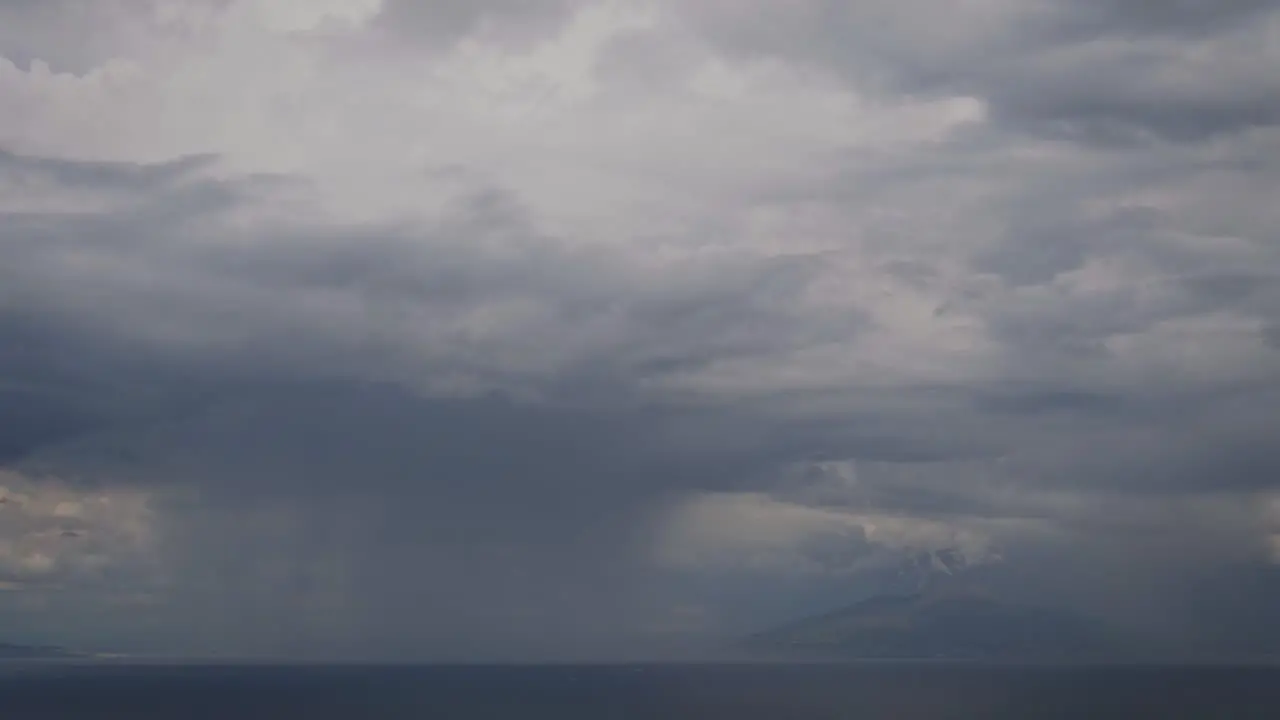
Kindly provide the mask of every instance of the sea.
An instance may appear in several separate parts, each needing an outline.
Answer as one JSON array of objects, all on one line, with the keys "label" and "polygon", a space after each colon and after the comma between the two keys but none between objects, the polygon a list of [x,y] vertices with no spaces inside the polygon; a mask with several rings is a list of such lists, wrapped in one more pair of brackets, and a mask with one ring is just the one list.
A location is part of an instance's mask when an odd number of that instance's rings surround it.
[{"label": "sea", "polygon": [[119,719],[320,720],[436,719],[445,720],[773,719],[922,720],[965,718],[1023,720],[1054,718],[1123,719],[1280,719],[1280,668],[1216,666],[1010,666],[952,663],[855,663],[834,665],[350,666],[7,664],[0,670],[0,718],[7,720]]}]

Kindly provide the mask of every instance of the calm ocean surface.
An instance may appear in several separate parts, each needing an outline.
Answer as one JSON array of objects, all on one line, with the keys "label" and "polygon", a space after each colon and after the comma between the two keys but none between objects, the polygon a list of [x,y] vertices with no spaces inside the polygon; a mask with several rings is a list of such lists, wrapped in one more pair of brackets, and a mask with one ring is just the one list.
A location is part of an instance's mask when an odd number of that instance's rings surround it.
[{"label": "calm ocean surface", "polygon": [[15,720],[119,718],[133,720],[208,718],[230,719],[369,720],[384,718],[603,720],[614,718],[780,718],[920,719],[949,718],[1039,719],[1044,718],[1259,718],[1280,719],[1280,668],[1101,667],[1093,668],[1010,667],[934,664],[857,664],[838,666],[355,667],[32,666],[0,668],[0,719]]}]

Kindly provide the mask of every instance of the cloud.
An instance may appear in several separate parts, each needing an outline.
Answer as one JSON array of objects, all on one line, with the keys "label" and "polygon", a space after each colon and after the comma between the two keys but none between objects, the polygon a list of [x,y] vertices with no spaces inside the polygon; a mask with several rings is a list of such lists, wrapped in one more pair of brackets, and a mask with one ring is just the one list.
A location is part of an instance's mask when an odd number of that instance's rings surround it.
[{"label": "cloud", "polygon": [[410,40],[453,41],[476,38],[525,48],[555,35],[585,4],[575,0],[538,0],[534,2],[506,0],[481,4],[448,0],[427,5],[406,0],[384,0],[373,22]]},{"label": "cloud", "polygon": [[[1274,240],[1277,142],[1272,45],[1277,17],[1269,3],[967,2],[943,23],[917,3],[490,3],[224,1],[0,6],[0,226],[0,461],[37,493],[68,493],[72,477],[99,492],[144,495],[153,540],[125,572],[40,595],[42,626],[108,643],[202,652],[479,657],[604,655],[671,639],[670,629],[727,632],[876,590],[913,552],[954,548],[1042,595],[1134,617],[1162,602],[1172,625],[1192,617],[1194,583],[1272,571],[1274,477],[1280,260]],[[55,549],[85,538],[42,536],[22,563],[61,568]],[[93,600],[108,591],[147,601],[147,613]],[[1105,579],[1122,562],[1145,570]]]},{"label": "cloud", "polygon": [[1277,15],[1269,2],[1155,3],[1126,0],[1087,2],[977,0],[965,3],[942,24],[930,4],[876,2],[837,3],[816,0],[785,8],[726,2],[694,3],[692,15],[708,35],[736,53],[793,58],[831,70],[856,84],[879,83],[908,92],[975,95],[989,102],[995,116],[1011,129],[1101,144],[1141,142],[1149,138],[1191,140],[1252,127],[1274,126],[1280,118],[1273,79],[1265,69],[1274,62],[1273,36]]},{"label": "cloud", "polygon": [[919,552],[939,553],[939,557],[956,558],[975,565],[998,559],[994,538],[982,528],[908,515],[900,516],[815,507],[754,493],[710,493],[691,499],[669,518],[658,553],[658,561],[680,569],[732,571],[772,574],[847,574],[855,576],[878,567],[898,567],[905,558]]},{"label": "cloud", "polygon": [[0,572],[11,599],[19,595],[36,596],[60,589],[87,594],[89,602],[118,602],[118,597],[148,590],[152,558],[157,540],[148,492],[127,486],[85,487],[57,479],[30,477],[6,470],[0,474],[0,517],[3,521],[3,535],[0,539]]}]

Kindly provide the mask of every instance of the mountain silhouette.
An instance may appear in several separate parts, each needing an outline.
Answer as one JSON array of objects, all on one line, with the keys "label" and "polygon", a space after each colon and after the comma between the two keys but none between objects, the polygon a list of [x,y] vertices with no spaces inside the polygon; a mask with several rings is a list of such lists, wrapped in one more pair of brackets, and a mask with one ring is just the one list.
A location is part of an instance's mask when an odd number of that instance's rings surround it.
[{"label": "mountain silhouette", "polygon": [[29,645],[0,642],[0,659],[7,660],[65,659],[85,657],[85,654],[62,647],[42,645]]},{"label": "mountain silhouette", "polygon": [[1127,650],[1119,635],[1095,619],[1061,610],[1004,602],[980,590],[967,587],[948,587],[901,595],[880,595],[829,613],[805,619],[749,637],[747,644],[752,651],[774,655],[858,658],[1046,659],[1079,659],[1116,656]]}]

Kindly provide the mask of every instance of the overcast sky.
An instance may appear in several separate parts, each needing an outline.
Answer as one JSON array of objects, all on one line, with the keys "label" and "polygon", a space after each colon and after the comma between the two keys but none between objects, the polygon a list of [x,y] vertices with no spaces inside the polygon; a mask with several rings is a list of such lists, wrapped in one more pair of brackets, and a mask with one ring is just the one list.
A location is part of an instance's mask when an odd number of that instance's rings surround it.
[{"label": "overcast sky", "polygon": [[945,549],[998,586],[1182,639],[1231,646],[1280,634],[1280,247],[1280,4],[1267,0],[185,0],[0,0],[0,638],[185,654],[454,658],[624,657],[731,636],[884,591],[912,552]]}]

